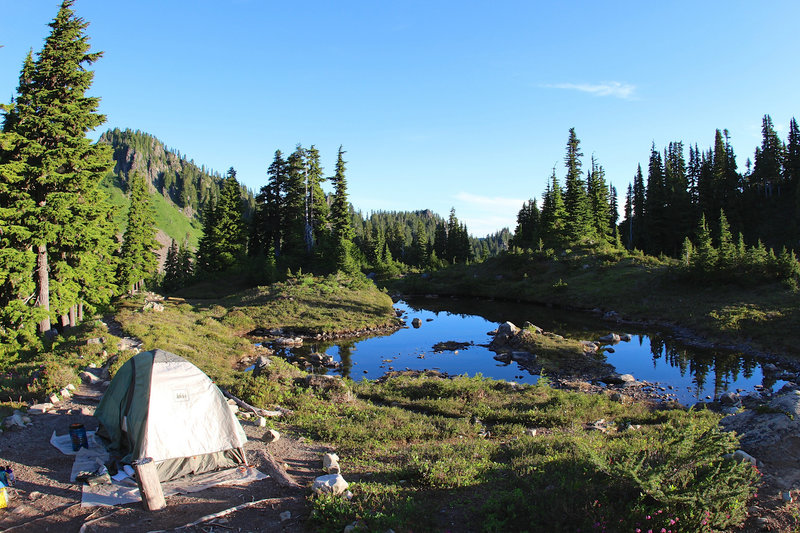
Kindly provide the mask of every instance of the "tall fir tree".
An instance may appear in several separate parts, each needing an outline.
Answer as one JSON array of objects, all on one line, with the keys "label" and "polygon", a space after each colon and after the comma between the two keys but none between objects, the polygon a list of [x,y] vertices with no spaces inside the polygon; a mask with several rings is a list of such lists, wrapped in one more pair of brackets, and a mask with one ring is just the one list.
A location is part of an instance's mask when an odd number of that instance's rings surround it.
[{"label": "tall fir tree", "polygon": [[307,181],[306,176],[305,151],[300,144],[293,153],[288,156],[286,172],[286,191],[283,204],[282,228],[281,232],[283,240],[282,245],[282,253],[294,257],[297,261],[307,252],[306,225],[307,194],[306,187]]},{"label": "tall fir tree", "polygon": [[580,158],[584,155],[580,152],[580,142],[576,135],[574,128],[570,128],[565,159],[565,165],[567,169],[564,196],[564,203],[566,216],[565,221],[567,237],[571,243],[575,243],[585,238],[592,238],[596,235],[593,230],[590,202],[588,197],[586,184],[583,180],[581,169],[582,163]]},{"label": "tall fir tree", "polygon": [[632,196],[633,205],[632,209],[631,240],[631,247],[635,249],[644,250],[647,236],[645,225],[646,195],[646,191],[644,183],[644,178],[641,165],[637,165],[637,171],[634,176]]},{"label": "tall fir tree", "polygon": [[73,0],[64,0],[54,20],[49,24],[51,31],[35,61],[29,54],[23,66],[17,96],[11,105],[5,106],[4,132],[14,139],[11,150],[0,155],[0,163],[15,165],[19,182],[7,190],[12,196],[4,200],[24,211],[18,217],[30,232],[24,244],[36,252],[36,297],[27,299],[26,307],[32,304],[42,311],[36,314],[39,332],[49,330],[53,313],[68,317],[71,324],[85,302],[93,307],[107,302],[115,291],[113,284],[114,263],[109,254],[114,248],[114,229],[109,216],[110,208],[97,186],[111,166],[110,151],[106,146],[91,143],[86,134],[104,122],[105,117],[97,112],[99,99],[85,95],[92,83],[93,72],[87,69],[102,54],[89,52],[88,36],[84,32],[89,25],[72,11]]},{"label": "tall fir tree", "polygon": [[517,216],[517,224],[512,241],[513,246],[523,249],[527,248],[532,249],[536,247],[541,236],[540,225],[540,214],[536,199],[531,199],[524,203]]},{"label": "tall fir tree", "polygon": [[130,179],[130,206],[128,212],[126,229],[123,236],[118,273],[118,282],[121,288],[130,292],[140,289],[145,279],[156,272],[158,265],[157,251],[160,247],[155,238],[156,233],[155,218],[150,201],[150,194],[144,178],[140,173],[134,173]]},{"label": "tall fir tree", "polygon": [[593,232],[596,237],[602,241],[608,241],[613,238],[612,233],[610,205],[607,186],[605,178],[605,172],[602,166],[598,165],[594,157],[592,157],[590,170],[587,175],[587,192],[590,208],[590,213]]},{"label": "tall fir tree", "polygon": [[546,247],[558,248],[563,246],[567,243],[566,211],[561,188],[554,168],[549,182],[544,194],[542,208],[540,217],[542,230],[542,239]]},{"label": "tall fir tree", "polygon": [[306,170],[305,174],[306,180],[306,243],[308,251],[312,250],[316,242],[325,241],[328,229],[329,207],[321,185],[325,180],[320,160],[319,152],[313,144],[306,152]]},{"label": "tall fir tree", "polygon": [[234,169],[230,168],[220,189],[219,201],[215,209],[215,220],[214,233],[217,244],[217,248],[221,269],[231,268],[244,257],[246,249],[246,227],[244,219],[244,208],[240,185],[236,178],[236,173]]},{"label": "tall fir tree", "polygon": [[343,158],[344,152],[341,145],[338,151],[334,175],[330,179],[334,188],[330,209],[330,217],[335,249],[337,269],[346,272],[353,272],[358,269],[353,259],[353,240],[354,233],[351,225],[350,208],[347,191],[347,185],[345,173],[346,169],[346,163]]}]

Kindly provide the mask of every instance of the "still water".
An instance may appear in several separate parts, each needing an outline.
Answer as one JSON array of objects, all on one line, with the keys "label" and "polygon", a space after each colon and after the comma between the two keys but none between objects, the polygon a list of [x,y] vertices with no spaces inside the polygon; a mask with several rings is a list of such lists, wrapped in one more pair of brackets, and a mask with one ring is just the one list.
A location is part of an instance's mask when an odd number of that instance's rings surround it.
[{"label": "still water", "polygon": [[[389,335],[336,342],[307,342],[302,348],[276,349],[277,354],[295,355],[319,352],[333,356],[340,364],[340,368],[330,371],[355,380],[376,379],[391,370],[414,370],[433,369],[453,375],[463,374],[476,375],[524,383],[535,383],[539,377],[521,368],[514,362],[503,364],[492,358],[496,354],[485,347],[493,338],[487,334],[502,322],[510,321],[519,326],[528,321],[548,331],[579,340],[593,340],[610,332],[632,334],[633,340],[613,345],[615,352],[606,354],[607,360],[620,373],[630,373],[637,379],[659,384],[677,396],[678,401],[685,404],[717,397],[725,391],[753,391],[757,385],[778,389],[784,382],[766,381],[761,370],[761,364],[756,358],[735,352],[704,350],[682,346],[671,339],[669,332],[647,331],[604,321],[595,315],[557,310],[543,306],[471,299],[442,298],[402,301],[395,303],[395,309],[402,311],[407,327]],[[452,351],[435,352],[433,345],[444,340],[471,344],[467,347]],[[421,319],[421,327],[414,328],[411,321],[416,318]]]}]

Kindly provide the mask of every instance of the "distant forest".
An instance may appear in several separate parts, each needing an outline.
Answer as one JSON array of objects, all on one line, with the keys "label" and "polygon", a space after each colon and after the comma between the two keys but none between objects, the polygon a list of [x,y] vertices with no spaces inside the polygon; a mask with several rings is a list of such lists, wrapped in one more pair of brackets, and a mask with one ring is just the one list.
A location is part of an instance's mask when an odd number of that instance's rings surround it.
[{"label": "distant forest", "polygon": [[541,208],[534,199],[525,203],[519,213],[512,244],[515,248],[535,250],[560,249],[582,243],[607,243],[655,256],[662,255],[681,259],[685,264],[707,275],[713,272],[748,274],[758,270],[768,276],[795,278],[798,271],[794,254],[800,244],[800,132],[795,118],[791,119],[786,143],[778,137],[770,115],[765,115],[762,122],[762,144],[757,147],[752,161],[748,158],[743,172],[739,171],[727,130],[716,130],[713,146],[704,151],[690,145],[687,162],[683,142],[671,142],[663,151],[651,146],[646,178],[640,164],[625,196],[623,221],[618,224],[617,194],[613,186],[607,185],[603,168],[592,158],[590,168],[583,174],[579,140],[573,128],[569,133],[565,158],[566,176],[562,187],[554,169],[544,193]]}]

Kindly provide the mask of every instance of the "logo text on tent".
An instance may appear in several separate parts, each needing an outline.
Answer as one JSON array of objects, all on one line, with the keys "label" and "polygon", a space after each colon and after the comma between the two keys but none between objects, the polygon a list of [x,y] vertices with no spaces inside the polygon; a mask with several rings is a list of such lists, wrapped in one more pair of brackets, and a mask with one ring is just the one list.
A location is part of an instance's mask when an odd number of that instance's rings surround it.
[{"label": "logo text on tent", "polygon": [[183,389],[177,389],[173,391],[174,393],[174,400],[177,402],[188,402],[189,400],[189,395],[187,390]]}]

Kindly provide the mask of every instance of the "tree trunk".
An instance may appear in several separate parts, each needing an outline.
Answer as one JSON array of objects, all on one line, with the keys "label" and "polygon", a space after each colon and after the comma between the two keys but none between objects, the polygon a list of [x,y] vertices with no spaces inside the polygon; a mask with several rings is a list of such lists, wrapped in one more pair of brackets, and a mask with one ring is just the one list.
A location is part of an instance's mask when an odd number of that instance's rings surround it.
[{"label": "tree trunk", "polygon": [[37,271],[38,283],[38,306],[45,310],[47,314],[39,323],[39,332],[43,334],[51,329],[49,314],[50,307],[49,302],[49,283],[48,262],[46,245],[39,245],[37,251],[37,263],[38,267]]},{"label": "tree trunk", "polygon": [[76,327],[76,321],[77,307],[78,306],[74,305],[70,307],[69,312],[69,326],[72,327]]},{"label": "tree trunk", "polygon": [[77,318],[78,322],[83,322],[83,318],[84,310],[83,304],[82,302],[78,304],[78,308],[77,312],[78,314]]},{"label": "tree trunk", "polygon": [[68,314],[64,314],[60,316],[60,324],[62,328],[62,330],[68,327],[69,325],[69,316]]}]

